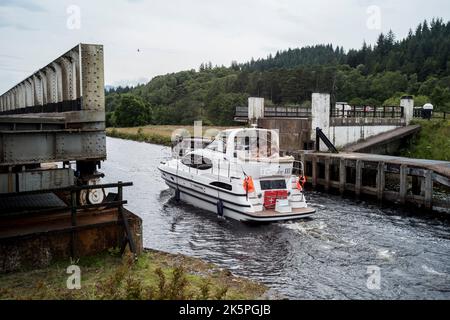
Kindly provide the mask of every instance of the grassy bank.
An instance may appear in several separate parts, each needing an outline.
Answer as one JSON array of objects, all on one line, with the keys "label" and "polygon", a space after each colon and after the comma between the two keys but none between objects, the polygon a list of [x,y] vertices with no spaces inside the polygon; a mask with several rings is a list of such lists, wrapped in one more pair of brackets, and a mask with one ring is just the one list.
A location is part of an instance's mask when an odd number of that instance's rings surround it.
[{"label": "grassy bank", "polygon": [[421,131],[412,140],[408,148],[402,151],[401,155],[408,157],[424,159],[429,159],[450,161],[450,120],[433,120],[429,121],[425,120],[415,120],[414,124],[421,124]]},{"label": "grassy bank", "polygon": [[[111,137],[151,143],[169,146],[171,145],[171,140],[172,134],[175,130],[179,129],[183,129],[188,131],[192,135],[194,135],[194,130],[193,126],[160,125],[150,125],[148,126],[139,127],[123,128],[107,128],[106,131],[107,135]],[[229,127],[213,127],[203,126],[203,134],[212,129],[223,130]],[[206,134],[207,137],[211,135]]]},{"label": "grassy bank", "polygon": [[0,275],[0,299],[87,299],[91,300],[104,299],[130,299],[134,300],[147,299],[167,299],[171,300],[192,299],[258,299],[265,293],[267,288],[263,285],[241,278],[232,276],[230,272],[213,265],[194,258],[155,251],[147,251],[135,261],[131,256],[120,257],[113,252],[93,257],[83,258],[76,263],[81,269],[81,290],[67,290],[66,281],[69,276],[66,272],[66,268],[70,265],[69,261],[57,262],[44,269],[20,272]]}]

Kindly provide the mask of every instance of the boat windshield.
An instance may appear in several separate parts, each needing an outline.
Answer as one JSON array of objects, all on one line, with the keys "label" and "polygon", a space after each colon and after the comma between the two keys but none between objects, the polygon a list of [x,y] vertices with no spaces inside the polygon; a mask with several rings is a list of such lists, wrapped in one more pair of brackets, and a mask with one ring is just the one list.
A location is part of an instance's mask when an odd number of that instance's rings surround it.
[{"label": "boat windshield", "polygon": [[229,132],[222,132],[217,136],[216,136],[215,140],[205,148],[213,151],[216,151],[224,153],[226,153],[227,147],[227,142],[229,134]]}]

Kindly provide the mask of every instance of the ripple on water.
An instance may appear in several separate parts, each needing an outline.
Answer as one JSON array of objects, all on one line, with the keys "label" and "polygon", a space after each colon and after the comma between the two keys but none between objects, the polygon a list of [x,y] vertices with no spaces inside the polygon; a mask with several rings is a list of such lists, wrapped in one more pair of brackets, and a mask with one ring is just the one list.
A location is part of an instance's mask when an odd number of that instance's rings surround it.
[{"label": "ripple on water", "polygon": [[[229,269],[236,275],[246,276],[265,283],[283,295],[292,298],[332,299],[373,298],[412,298],[417,299],[450,298],[450,234],[448,222],[428,217],[417,217],[406,211],[378,207],[371,203],[312,192],[307,194],[310,205],[318,211],[312,219],[294,222],[254,226],[228,220],[219,220],[215,215],[172,200],[172,194],[162,180],[156,167],[163,158],[170,155],[169,149],[154,145],[107,138],[108,159],[103,166],[107,182],[134,181],[134,187],[125,189],[124,195],[129,202],[128,208],[143,218],[144,244],[155,249],[184,254],[204,259]],[[367,288],[368,266],[380,266],[381,290],[371,290]]]}]

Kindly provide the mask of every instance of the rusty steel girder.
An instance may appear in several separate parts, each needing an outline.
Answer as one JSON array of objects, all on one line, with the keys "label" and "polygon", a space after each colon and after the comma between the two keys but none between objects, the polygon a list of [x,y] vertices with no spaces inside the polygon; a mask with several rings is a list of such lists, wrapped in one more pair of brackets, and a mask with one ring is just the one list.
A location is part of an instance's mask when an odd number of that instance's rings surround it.
[{"label": "rusty steel girder", "polygon": [[105,111],[103,46],[92,44],[79,44],[0,96],[0,167],[61,161],[96,161],[106,159]]},{"label": "rusty steel girder", "polygon": [[104,61],[102,45],[80,44],[53,61],[0,96],[0,114],[47,113],[86,110],[104,110]]}]

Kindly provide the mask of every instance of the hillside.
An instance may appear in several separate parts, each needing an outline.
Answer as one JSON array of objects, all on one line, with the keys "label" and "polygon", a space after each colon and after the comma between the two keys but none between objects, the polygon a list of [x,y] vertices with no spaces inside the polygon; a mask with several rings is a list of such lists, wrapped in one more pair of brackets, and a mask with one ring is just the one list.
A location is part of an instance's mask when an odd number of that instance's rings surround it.
[{"label": "hillside", "polygon": [[238,105],[246,105],[247,96],[259,96],[267,99],[267,103],[282,104],[299,104],[308,105],[311,93],[315,91],[330,92],[336,101],[346,101],[352,104],[366,104],[375,105],[390,104],[403,94],[418,96],[417,103],[431,102],[440,110],[450,111],[450,22],[445,23],[440,19],[434,19],[429,23],[425,21],[410,32],[406,39],[397,40],[392,32],[380,35],[374,46],[364,43],[361,49],[352,49],[347,52],[341,47],[334,47],[330,44],[279,51],[273,56],[240,64],[233,62],[230,67],[213,67],[210,63],[202,64],[198,70],[191,70],[155,77],[149,83],[132,88],[115,88],[107,91],[106,101],[108,125],[125,126],[135,126],[149,124],[190,124],[195,120],[203,120],[206,124],[217,125],[232,125],[234,107]]}]

